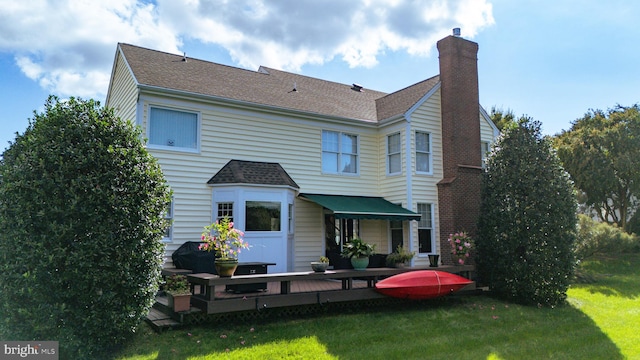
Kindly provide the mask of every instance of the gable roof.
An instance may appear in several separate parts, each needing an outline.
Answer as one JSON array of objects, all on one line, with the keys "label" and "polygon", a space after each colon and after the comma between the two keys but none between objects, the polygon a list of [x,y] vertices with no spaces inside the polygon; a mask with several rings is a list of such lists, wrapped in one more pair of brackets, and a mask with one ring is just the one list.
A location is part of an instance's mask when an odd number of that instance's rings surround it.
[{"label": "gable roof", "polygon": [[393,93],[387,95],[381,98],[376,100],[377,108],[378,121],[387,119],[397,115],[404,114],[435,86],[440,82],[440,76],[435,76]]},{"label": "gable roof", "polygon": [[300,188],[282,167],[279,163],[260,162],[237,160],[231,160],[218,171],[206,184],[212,185],[249,184],[267,185],[278,186],[288,186],[298,190]]},{"label": "gable roof", "polygon": [[374,123],[394,116],[403,114],[440,81],[438,75],[391,94],[367,89],[360,91],[354,90],[354,86],[291,73],[262,66],[258,71],[253,71],[144,48],[132,45],[120,43],[118,46],[128,65],[138,86],[176,91],[236,101],[333,117],[352,119]]}]

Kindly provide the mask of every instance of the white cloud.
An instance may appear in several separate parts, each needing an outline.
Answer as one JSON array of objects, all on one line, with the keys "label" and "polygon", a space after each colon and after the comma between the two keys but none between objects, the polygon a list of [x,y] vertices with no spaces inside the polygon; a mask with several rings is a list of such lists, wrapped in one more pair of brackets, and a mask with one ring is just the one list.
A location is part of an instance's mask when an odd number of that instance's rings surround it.
[{"label": "white cloud", "polygon": [[305,64],[321,64],[335,58],[342,59],[351,67],[373,67],[386,51],[401,51],[418,56],[429,55],[437,40],[451,33],[452,27],[462,27],[464,37],[472,38],[483,28],[493,23],[492,8],[488,0],[436,0],[428,2],[401,0],[246,1],[214,0],[157,0],[153,2],[137,0],[115,0],[96,2],[88,0],[33,0],[9,3],[0,8],[0,51],[15,54],[17,64],[27,76],[52,92],[62,96],[100,97],[106,92],[116,44],[124,42],[179,54],[183,39],[217,45],[226,49],[238,65],[253,69],[261,65],[297,71]]},{"label": "white cloud", "polygon": [[117,42],[128,42],[167,51],[177,52],[180,43],[174,31],[159,21],[154,5],[141,3],[134,0],[111,0],[107,2],[96,2],[87,0],[41,1],[14,1],[8,6],[0,6],[0,52],[14,53],[17,64],[25,75],[37,82],[45,89],[60,96],[103,97],[106,92]]}]

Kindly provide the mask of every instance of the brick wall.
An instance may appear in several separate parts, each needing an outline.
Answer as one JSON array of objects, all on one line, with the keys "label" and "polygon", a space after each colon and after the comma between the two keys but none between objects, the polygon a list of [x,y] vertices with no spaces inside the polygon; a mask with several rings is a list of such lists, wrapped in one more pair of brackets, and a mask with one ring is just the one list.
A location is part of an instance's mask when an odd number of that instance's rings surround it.
[{"label": "brick wall", "polygon": [[478,44],[455,36],[448,36],[437,43],[440,59],[442,126],[443,160],[444,177],[438,184],[438,192],[440,227],[440,245],[443,250],[441,255],[443,263],[452,263],[447,240],[449,234],[458,231],[466,231],[475,237],[480,203],[481,159],[480,126],[477,62]]}]

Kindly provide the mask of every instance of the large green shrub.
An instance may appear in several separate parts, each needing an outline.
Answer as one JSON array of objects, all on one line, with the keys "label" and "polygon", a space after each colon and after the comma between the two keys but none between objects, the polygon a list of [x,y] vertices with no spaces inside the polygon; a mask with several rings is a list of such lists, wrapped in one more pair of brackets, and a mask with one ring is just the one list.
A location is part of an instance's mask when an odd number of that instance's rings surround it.
[{"label": "large green shrub", "polygon": [[0,167],[0,337],[9,340],[59,340],[62,358],[96,358],[124,341],[137,327],[152,305],[158,287],[164,248],[160,239],[166,226],[163,213],[169,200],[169,191],[159,166],[143,146],[139,130],[131,123],[115,118],[111,110],[100,108],[98,102],[73,99],[63,102],[51,96],[45,104],[45,113],[35,115],[26,131],[4,152]]},{"label": "large green shrub", "polygon": [[576,255],[579,260],[586,259],[596,254],[636,252],[640,251],[640,240],[637,235],[627,233],[617,226],[612,224],[596,221],[586,215],[580,214],[578,217],[578,234],[576,244]]},{"label": "large green shrub", "polygon": [[476,260],[478,272],[482,281],[487,283],[495,294],[521,303],[554,306],[564,301],[575,266],[574,248],[576,220],[576,202],[572,186],[557,157],[553,152],[549,141],[541,135],[539,123],[523,117],[516,126],[509,128],[497,142],[488,160],[483,178],[481,210],[476,246],[477,252]]}]

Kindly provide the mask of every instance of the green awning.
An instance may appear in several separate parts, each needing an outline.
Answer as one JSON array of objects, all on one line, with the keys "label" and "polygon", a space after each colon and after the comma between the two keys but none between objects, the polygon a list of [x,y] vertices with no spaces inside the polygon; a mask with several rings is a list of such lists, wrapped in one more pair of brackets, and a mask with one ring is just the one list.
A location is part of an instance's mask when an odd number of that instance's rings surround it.
[{"label": "green awning", "polygon": [[375,219],[398,220],[420,220],[421,215],[390,202],[381,197],[352,196],[334,195],[308,194],[299,194],[301,198],[309,200],[333,212],[336,218],[359,219]]}]

